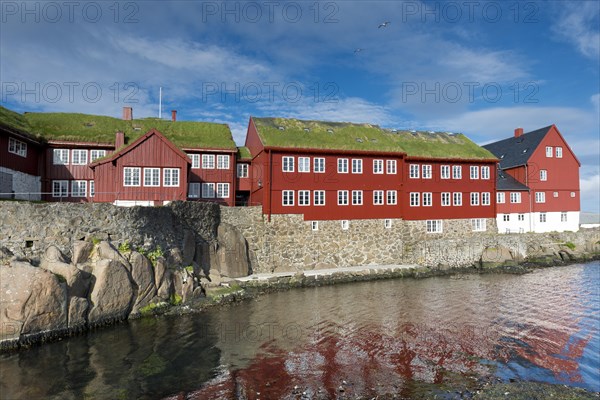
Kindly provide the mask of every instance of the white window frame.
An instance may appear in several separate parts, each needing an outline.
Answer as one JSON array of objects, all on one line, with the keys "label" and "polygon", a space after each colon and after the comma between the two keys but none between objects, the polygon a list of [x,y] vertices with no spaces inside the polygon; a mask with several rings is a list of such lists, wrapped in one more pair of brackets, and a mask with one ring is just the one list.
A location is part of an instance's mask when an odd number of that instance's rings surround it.
[{"label": "white window frame", "polygon": [[409,178],[412,179],[418,179],[420,176],[420,168],[418,164],[410,164],[409,167]]},{"label": "white window frame", "polygon": [[311,166],[310,157],[298,157],[298,172],[301,173],[310,173],[311,171]]},{"label": "white window frame", "polygon": [[440,168],[440,175],[441,179],[450,179],[450,166],[448,165],[441,165]]},{"label": "white window frame", "polygon": [[338,190],[337,193],[337,198],[338,198],[337,202],[338,206],[345,206],[349,205],[349,194],[348,190]]},{"label": "white window frame", "polygon": [[201,196],[201,183],[197,182],[190,182],[188,186],[188,198],[200,198]]},{"label": "white window frame", "polygon": [[571,198],[575,198],[576,197],[576,193],[575,192],[571,192],[570,195]]},{"label": "white window frame", "polygon": [[386,193],[386,201],[388,205],[397,205],[398,198],[397,197],[397,191],[395,190],[388,190]]},{"label": "white window frame", "polygon": [[545,203],[545,192],[536,192],[535,195],[535,202],[538,203]]},{"label": "white window frame", "polygon": [[53,164],[56,165],[69,165],[69,153],[70,155],[69,149],[53,149]]},{"label": "white window frame", "polygon": [[200,169],[200,154],[188,154],[188,156],[190,159],[192,163],[191,168],[194,169]]},{"label": "white window frame", "polygon": [[375,159],[374,161],[373,159],[373,174],[383,174],[384,172],[384,160],[379,159]]},{"label": "white window frame", "polygon": [[453,206],[462,206],[462,192],[453,192]]},{"label": "white window frame", "polygon": [[230,184],[228,183],[217,183],[216,186],[216,196],[217,198],[226,199],[230,197]]},{"label": "white window frame", "polygon": [[383,190],[374,190],[373,193],[373,205],[383,205],[385,204],[385,200],[384,198],[385,194]]},{"label": "white window frame", "polygon": [[540,169],[540,181],[547,181],[547,170],[542,169],[541,171]]},{"label": "white window frame", "polygon": [[230,155],[217,155],[217,169],[226,170],[230,169]]},{"label": "white window frame", "polygon": [[552,158],[553,156],[553,147],[551,146],[546,146],[546,157],[548,158]]},{"label": "white window frame", "polygon": [[202,154],[202,169],[215,169],[215,155],[213,154]]},{"label": "white window frame", "polygon": [[71,152],[71,165],[87,165],[88,163],[88,150],[84,149],[72,149]]},{"label": "white window frame", "polygon": [[520,204],[522,200],[520,192],[510,192],[510,203],[513,204]]},{"label": "white window frame", "polygon": [[561,222],[568,222],[568,216],[567,212],[561,212]]},{"label": "white window frame", "polygon": [[392,220],[390,219],[384,219],[384,227],[385,229],[389,229],[392,228]]},{"label": "white window frame", "polygon": [[315,157],[313,160],[313,169],[314,173],[325,173],[326,166],[325,158],[319,157]]},{"label": "white window frame", "polygon": [[8,152],[25,158],[27,157],[27,144],[12,137],[9,137],[8,146]]},{"label": "white window frame", "polygon": [[431,207],[433,202],[432,197],[433,197],[431,192],[425,192],[423,193],[422,194],[422,206],[425,207]]},{"label": "white window frame", "polygon": [[241,164],[237,164],[237,178],[248,178],[249,176],[249,164],[245,163],[239,163]]},{"label": "white window frame", "polygon": [[453,165],[452,168],[452,179],[462,179],[462,166],[460,165]]},{"label": "white window frame", "polygon": [[311,194],[310,190],[298,190],[298,206],[310,206],[311,204]]},{"label": "white window frame", "polygon": [[547,213],[545,212],[541,212],[539,215],[539,222],[542,223],[546,223],[547,221]]},{"label": "white window frame", "polygon": [[352,159],[352,174],[362,174],[363,172],[363,160],[361,159]]},{"label": "white window frame", "polygon": [[52,183],[52,197],[55,198],[64,197],[68,197],[69,184],[69,180],[53,180]]},{"label": "white window frame", "polygon": [[490,192],[482,192],[481,195],[481,205],[484,206],[490,206],[491,204],[491,196]]},{"label": "white window frame", "polygon": [[348,172],[348,166],[349,160],[345,158],[338,158],[337,161],[337,171],[338,173],[347,174]]},{"label": "white window frame", "polygon": [[441,195],[441,205],[442,207],[446,207],[451,206],[451,193],[449,192],[442,192]]},{"label": "white window frame", "polygon": [[208,199],[217,197],[216,196],[215,183],[202,183],[201,186],[201,195],[203,199]]},{"label": "white window frame", "polygon": [[410,200],[410,204],[409,202],[410,207],[419,207],[420,205],[420,193],[418,192],[411,192],[409,196]]},{"label": "white window frame", "polygon": [[[141,167],[123,167],[123,187],[140,187],[142,178],[141,173]],[[128,185],[128,178],[130,178],[130,182]]]},{"label": "white window frame", "polygon": [[294,206],[295,196],[294,190],[283,190],[282,193],[282,206],[289,207]]},{"label": "white window frame", "polygon": [[318,231],[319,229],[319,221],[311,221],[311,230],[314,231]]},{"label": "white window frame", "polygon": [[476,219],[471,219],[472,229],[473,232],[484,232],[487,230],[486,223],[486,219],[484,218],[474,218]]},{"label": "white window frame", "polygon": [[479,167],[477,166],[470,166],[470,179],[473,180],[478,180],[479,178]]},{"label": "white window frame", "polygon": [[[161,173],[160,168],[143,168],[143,186],[146,187],[160,187],[160,181]],[[149,184],[148,180],[150,180]]]},{"label": "white window frame", "polygon": [[87,197],[87,181],[85,180],[72,180],[71,183],[71,197],[73,197],[82,198]]},{"label": "white window frame", "polygon": [[295,161],[293,156],[286,156],[282,157],[282,172],[286,172],[290,173],[295,171]]},{"label": "white window frame", "polygon": [[500,204],[504,204],[506,199],[506,197],[504,192],[497,192],[497,196],[496,203]]},{"label": "white window frame", "polygon": [[473,206],[479,206],[480,204],[480,194],[477,192],[471,192],[470,197],[470,205]]},{"label": "white window frame", "polygon": [[422,179],[432,179],[432,166],[430,165],[422,165]]},{"label": "white window frame", "polygon": [[166,187],[179,187],[180,185],[180,169],[178,168],[163,168],[163,186]]},{"label": "white window frame", "polygon": [[397,174],[397,160],[386,160],[386,173],[389,174]]},{"label": "white window frame", "polygon": [[443,221],[441,220],[426,220],[426,232],[429,233],[443,233]]},{"label": "white window frame", "polygon": [[95,197],[95,182],[94,180],[90,180],[89,183],[89,197]]},{"label": "white window frame", "polygon": [[361,190],[353,190],[352,193],[352,205],[363,205],[363,191]]},{"label": "white window frame", "polygon": [[349,228],[349,221],[347,220],[342,220],[341,222],[341,226],[342,230],[348,230]]},{"label": "white window frame", "polygon": [[563,156],[563,151],[562,147],[558,146],[556,147],[555,148],[555,154],[556,158],[562,158]]},{"label": "white window frame", "polygon": [[490,170],[491,170],[489,166],[482,166],[481,169],[481,179],[488,180],[490,179]]},{"label": "white window frame", "polygon": [[326,202],[326,194],[325,190],[315,190],[313,193],[313,205],[316,206],[325,206]]},{"label": "white window frame", "polygon": [[96,160],[102,158],[106,156],[106,150],[102,149],[93,149],[91,150],[90,151],[90,163],[92,163]]}]

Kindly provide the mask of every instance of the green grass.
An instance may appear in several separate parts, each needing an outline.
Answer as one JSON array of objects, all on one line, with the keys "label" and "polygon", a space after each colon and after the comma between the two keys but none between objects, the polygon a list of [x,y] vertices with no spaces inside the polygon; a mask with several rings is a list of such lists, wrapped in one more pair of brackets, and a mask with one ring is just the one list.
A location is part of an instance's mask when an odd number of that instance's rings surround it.
[{"label": "green grass", "polygon": [[156,118],[137,119],[128,121],[112,117],[73,113],[45,113],[31,112],[21,115],[0,106],[0,123],[29,133],[41,139],[114,144],[116,131],[124,132],[127,145],[154,128],[157,129],[176,145],[182,148],[211,148],[236,150],[236,145],[232,137],[231,131],[227,125],[207,122],[185,121],[173,122]]},{"label": "green grass", "polygon": [[304,148],[375,151],[405,153],[411,156],[427,157],[450,158],[496,159],[494,155],[485,149],[479,146],[461,134],[456,134],[402,131],[394,131],[383,129],[376,125],[314,121],[306,121],[294,119],[272,118],[253,118],[261,139],[266,146]]},{"label": "green grass", "polygon": [[249,149],[246,147],[238,147],[238,157],[242,159],[251,159],[252,157],[252,156]]},{"label": "green grass", "polygon": [[563,243],[562,245],[570,249],[571,250],[575,250],[576,246],[574,243],[570,242],[565,242],[567,243]]}]

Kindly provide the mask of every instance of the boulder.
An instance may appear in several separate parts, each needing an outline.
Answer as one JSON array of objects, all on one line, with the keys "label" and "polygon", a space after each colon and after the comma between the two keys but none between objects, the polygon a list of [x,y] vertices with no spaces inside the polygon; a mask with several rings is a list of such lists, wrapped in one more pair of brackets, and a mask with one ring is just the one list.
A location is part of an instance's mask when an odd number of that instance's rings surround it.
[{"label": "boulder", "polygon": [[513,259],[513,256],[511,250],[501,245],[493,247],[487,247],[483,252],[480,259],[481,266],[490,266],[499,265],[505,262]]},{"label": "boulder", "polygon": [[172,282],[171,271],[167,268],[165,259],[161,257],[158,257],[154,265],[154,269],[155,285],[157,289],[157,295],[160,299],[164,301],[168,301],[172,293]]},{"label": "boulder", "polygon": [[5,339],[17,339],[23,335],[40,333],[46,331],[67,329],[67,292],[66,285],[60,282],[57,276],[46,270],[34,267],[28,263],[14,261],[7,265],[0,266],[0,338]]},{"label": "boulder", "polygon": [[71,329],[82,329],[86,327],[87,321],[87,312],[89,307],[89,303],[87,299],[79,297],[71,297],[69,302],[68,317],[68,327]]},{"label": "boulder", "polygon": [[218,228],[218,248],[216,251],[216,266],[222,276],[233,278],[248,276],[249,272],[249,264],[247,252],[247,242],[241,233],[232,225],[225,223],[221,223]]},{"label": "boulder", "polygon": [[184,266],[190,265],[194,260],[196,250],[195,235],[191,230],[184,230],[184,234],[182,246],[182,262]]},{"label": "boulder", "polygon": [[67,263],[67,261],[65,257],[57,246],[53,245],[49,245],[46,249],[42,258],[42,262],[46,261],[49,262],[56,262]]},{"label": "boulder", "polygon": [[132,310],[133,314],[139,312],[139,309],[150,304],[151,300],[156,296],[155,275],[150,260],[139,252],[133,252],[130,257],[131,267],[131,275],[134,282],[138,286],[137,295]]},{"label": "boulder", "polygon": [[77,268],[76,266],[63,262],[57,260],[53,261],[44,257],[41,261],[40,267],[53,273],[59,275],[59,279],[64,279],[67,285],[68,293],[70,297],[74,296],[79,297],[87,297],[88,294],[91,277],[88,273]]},{"label": "boulder", "polygon": [[82,264],[86,262],[89,258],[93,249],[93,243],[86,241],[77,240],[73,242],[73,252],[72,263],[73,265]]},{"label": "boulder", "polygon": [[111,243],[106,241],[99,242],[97,249],[97,254],[100,259],[105,259],[117,261],[123,265],[129,271],[131,271],[131,266],[129,262]]},{"label": "boulder", "polygon": [[93,273],[95,280],[90,295],[90,299],[92,306],[88,318],[90,324],[99,324],[126,318],[129,312],[131,306],[133,295],[133,290],[126,267],[120,262],[113,260],[100,260],[93,266]]},{"label": "boulder", "polygon": [[193,277],[188,271],[184,269],[173,273],[173,283],[174,291],[177,295],[181,296],[184,303],[192,299],[195,286]]}]

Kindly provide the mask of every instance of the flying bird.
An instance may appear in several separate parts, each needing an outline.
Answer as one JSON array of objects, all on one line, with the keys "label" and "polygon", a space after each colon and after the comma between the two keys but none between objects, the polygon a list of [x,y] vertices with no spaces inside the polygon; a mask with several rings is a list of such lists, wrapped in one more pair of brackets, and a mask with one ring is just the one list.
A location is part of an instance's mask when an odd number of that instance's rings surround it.
[{"label": "flying bird", "polygon": [[380,24],[379,24],[378,28],[385,28],[392,22],[388,21],[386,21],[384,22]]}]

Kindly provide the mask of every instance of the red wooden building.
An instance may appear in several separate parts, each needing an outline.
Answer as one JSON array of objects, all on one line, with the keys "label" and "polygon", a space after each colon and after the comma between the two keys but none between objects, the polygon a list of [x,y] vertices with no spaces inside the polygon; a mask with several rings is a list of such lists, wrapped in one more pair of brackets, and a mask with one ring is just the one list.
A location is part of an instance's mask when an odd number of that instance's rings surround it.
[{"label": "red wooden building", "polygon": [[523,128],[516,129],[513,137],[483,146],[499,158],[498,191],[497,198],[498,208],[497,223],[500,233],[523,232],[577,231],[579,227],[580,195],[579,182],[579,171],[580,163],[555,125],[551,125],[528,133],[523,133]]}]

